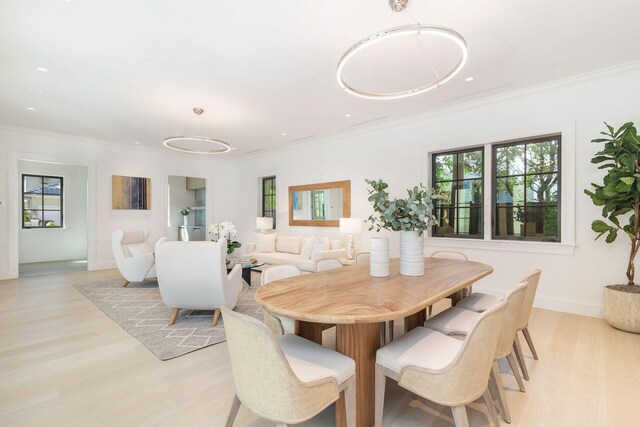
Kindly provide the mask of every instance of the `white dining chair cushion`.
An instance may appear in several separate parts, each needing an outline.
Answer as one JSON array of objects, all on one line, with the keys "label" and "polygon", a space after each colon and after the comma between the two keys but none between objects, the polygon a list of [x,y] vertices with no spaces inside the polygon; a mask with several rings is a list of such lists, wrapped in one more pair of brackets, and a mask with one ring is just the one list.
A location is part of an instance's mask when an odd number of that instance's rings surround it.
[{"label": "white dining chair cushion", "polygon": [[456,306],[449,308],[427,320],[424,325],[427,328],[438,331],[446,335],[457,334],[466,335],[473,325],[476,320],[480,317],[480,313],[460,308]]},{"label": "white dining chair cushion", "polygon": [[376,356],[376,362],[380,365],[395,372],[400,373],[406,366],[417,366],[436,370],[444,368],[452,362],[462,347],[464,342],[433,330],[422,327],[418,327],[391,342],[378,350]]},{"label": "white dining chair cushion", "polygon": [[286,358],[293,372],[299,380],[305,383],[325,378],[335,378],[338,384],[343,382],[355,374],[355,362],[350,358],[341,354],[293,334],[287,334],[278,338],[279,343]]},{"label": "white dining chair cushion", "polygon": [[130,256],[134,257],[136,256],[143,255],[149,253],[153,253],[153,249],[150,245],[145,242],[143,243],[139,243],[126,245],[125,247]]},{"label": "white dining chair cushion", "polygon": [[492,308],[496,306],[502,299],[492,295],[476,292],[464,298],[457,303],[456,306],[457,307],[477,312],[483,312]]}]

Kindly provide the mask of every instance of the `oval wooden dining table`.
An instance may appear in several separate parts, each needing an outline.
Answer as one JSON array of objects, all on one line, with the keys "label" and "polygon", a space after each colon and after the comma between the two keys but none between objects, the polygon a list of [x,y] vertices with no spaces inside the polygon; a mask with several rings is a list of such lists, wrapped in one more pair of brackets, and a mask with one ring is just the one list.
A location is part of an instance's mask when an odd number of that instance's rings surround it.
[{"label": "oval wooden dining table", "polygon": [[[355,265],[320,273],[308,274],[275,281],[260,288],[256,294],[256,300],[265,309],[275,314],[296,320],[296,334],[318,343],[322,341],[322,328],[324,324],[336,324],[336,351],[355,359],[356,367],[356,426],[361,427],[371,427],[374,422],[374,385],[376,352],[380,345],[380,323],[405,317],[405,332],[422,325],[426,319],[425,308],[448,296],[457,292],[493,272],[492,267],[478,262],[433,258],[425,258],[425,275],[417,277],[399,275],[399,259],[390,260],[390,277],[380,278],[369,276],[369,264]],[[344,395],[336,403],[336,426],[345,426]]]}]

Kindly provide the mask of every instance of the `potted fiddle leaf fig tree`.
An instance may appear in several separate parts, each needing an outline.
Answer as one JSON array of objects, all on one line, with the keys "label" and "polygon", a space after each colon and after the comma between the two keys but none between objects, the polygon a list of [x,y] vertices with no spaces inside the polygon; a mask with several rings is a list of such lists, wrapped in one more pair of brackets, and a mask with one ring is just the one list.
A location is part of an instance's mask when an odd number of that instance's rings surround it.
[{"label": "potted fiddle leaf fig tree", "polygon": [[598,169],[605,170],[606,174],[601,184],[592,183],[593,190],[584,190],[596,206],[602,206],[602,215],[604,219],[594,220],[591,226],[592,230],[598,234],[596,239],[606,235],[605,239],[606,243],[612,243],[620,236],[630,240],[630,247],[626,273],[627,283],[606,286],[604,292],[604,315],[609,324],[616,328],[630,332],[640,333],[640,286],[634,283],[635,271],[635,259],[640,248],[640,138],[632,122],[628,122],[616,130],[605,122],[608,131],[600,133],[605,137],[592,140],[595,143],[604,144],[603,149],[595,154],[591,162],[600,165]]}]

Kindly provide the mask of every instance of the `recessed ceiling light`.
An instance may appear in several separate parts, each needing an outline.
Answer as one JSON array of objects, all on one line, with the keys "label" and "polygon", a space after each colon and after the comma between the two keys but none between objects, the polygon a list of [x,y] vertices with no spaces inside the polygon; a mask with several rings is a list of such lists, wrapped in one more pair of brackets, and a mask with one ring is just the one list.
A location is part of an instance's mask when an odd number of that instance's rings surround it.
[{"label": "recessed ceiling light", "polygon": [[139,141],[135,141],[136,146],[137,145],[140,145],[142,143]]},{"label": "recessed ceiling light", "polygon": [[33,107],[25,107],[28,109],[26,110],[35,111],[35,108]]},{"label": "recessed ceiling light", "polygon": [[282,134],[281,132],[281,136],[287,136],[287,134],[283,132]]},{"label": "recessed ceiling light", "polygon": [[474,78],[470,76],[470,77],[465,78],[465,81],[468,82],[473,81],[474,79]]},{"label": "recessed ceiling light", "polygon": [[48,69],[41,67],[37,67],[37,70],[43,72],[48,72]]},{"label": "recessed ceiling light", "polygon": [[350,116],[351,118],[351,114],[345,114],[345,117],[349,118]]},{"label": "recessed ceiling light", "polygon": [[237,148],[236,147],[232,147],[232,150],[236,150]]}]

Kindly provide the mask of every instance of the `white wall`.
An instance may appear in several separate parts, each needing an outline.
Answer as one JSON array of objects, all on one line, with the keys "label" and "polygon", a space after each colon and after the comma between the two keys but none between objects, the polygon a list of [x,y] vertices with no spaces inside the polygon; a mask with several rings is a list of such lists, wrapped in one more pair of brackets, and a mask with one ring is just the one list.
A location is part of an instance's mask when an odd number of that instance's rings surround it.
[{"label": "white wall", "polygon": [[[90,269],[114,267],[111,245],[111,232],[117,228],[132,229],[147,227],[150,231],[150,240],[153,242],[166,233],[167,215],[167,175],[180,175],[207,178],[208,200],[217,200],[216,206],[209,206],[207,222],[220,221],[229,218],[231,189],[223,178],[227,175],[230,166],[221,161],[207,157],[183,155],[178,153],[164,152],[120,144],[40,131],[0,126],[0,279],[17,277],[20,218],[20,183],[18,164],[20,160],[48,161],[71,164],[86,165],[88,169],[88,202],[89,212],[88,227],[89,231],[88,262]],[[151,178],[151,210],[144,211],[111,210],[111,175],[143,176]]]},{"label": "white wall", "polygon": [[[496,272],[478,284],[477,288],[495,292],[505,292],[531,269],[541,268],[543,272],[536,305],[555,309],[592,315],[600,315],[603,285],[623,282],[628,245],[623,238],[611,245],[595,240],[590,228],[591,221],[599,217],[599,211],[581,191],[602,175],[589,160],[599,147],[589,142],[604,128],[603,120],[618,126],[629,120],[640,123],[637,101],[640,97],[640,69],[636,66],[577,78],[466,106],[410,119],[404,122],[301,146],[275,153],[260,155],[242,162],[234,179],[239,187],[235,193],[233,217],[239,231],[241,242],[251,241],[256,199],[256,177],[273,174],[277,176],[278,228],[282,234],[300,234],[338,236],[338,228],[288,227],[288,211],[287,188],[292,185],[351,179],[352,189],[352,216],[366,218],[372,212],[367,197],[366,178],[381,178],[390,183],[391,197],[402,196],[406,188],[428,181],[429,172],[428,155],[430,151],[474,145],[536,135],[554,130],[564,132],[563,146],[575,145],[575,154],[564,153],[568,168],[575,162],[575,188],[569,188],[571,179],[565,181],[563,211],[571,213],[570,205],[575,202],[575,215],[562,219],[569,230],[563,230],[563,235],[572,235],[575,227],[575,251],[572,245],[549,247],[554,244],[512,244],[496,245],[491,242],[467,243],[449,239],[450,247],[465,251],[473,259],[492,265]],[[384,233],[391,237],[392,255],[398,255],[398,235]],[[434,237],[426,241],[427,253],[441,248],[433,245]],[[361,250],[368,247],[366,235],[359,238]]]},{"label": "white wall", "polygon": [[49,228],[19,229],[19,263],[26,263],[63,260],[79,260],[87,258],[87,166],[82,166],[26,161],[22,160],[19,164],[19,174],[29,174],[58,176],[63,178],[63,216],[64,228]]}]

